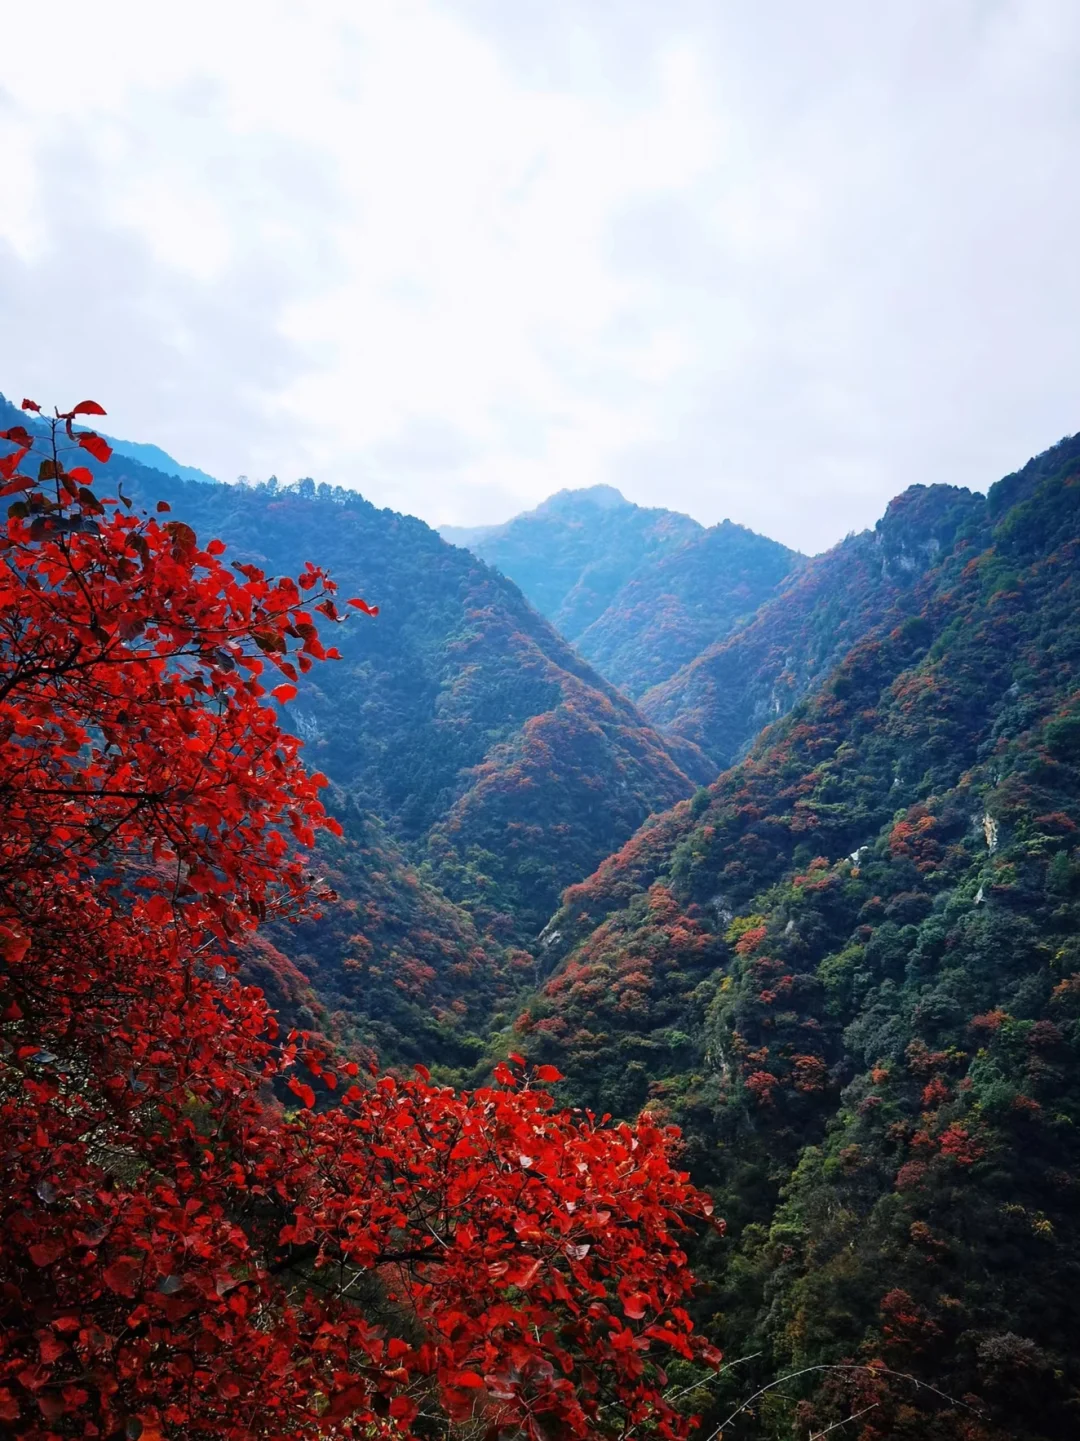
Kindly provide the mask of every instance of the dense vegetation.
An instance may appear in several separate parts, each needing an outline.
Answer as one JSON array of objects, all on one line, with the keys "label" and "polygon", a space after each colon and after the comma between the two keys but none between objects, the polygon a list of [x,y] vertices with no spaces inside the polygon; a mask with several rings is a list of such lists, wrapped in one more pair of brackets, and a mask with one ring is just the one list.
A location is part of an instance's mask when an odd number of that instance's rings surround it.
[{"label": "dense vegetation", "polygon": [[740,628],[800,565],[803,559],[777,543],[727,520],[641,564],[616,594],[601,616],[575,639],[576,647],[610,680],[635,698],[669,677],[707,648]]},{"label": "dense vegetation", "polygon": [[1080,697],[1080,439],[1063,443],[982,497],[911,491],[890,509],[888,542],[901,557],[924,550],[930,504],[953,530],[883,622],[857,641],[821,686],[761,738],[746,761],[642,831],[590,879],[572,888],[544,936],[558,966],[514,1026],[523,1048],[567,1071],[578,1100],[679,1121],[696,1177],[713,1185],[731,1237],[707,1262],[717,1284],[703,1306],[728,1350],[753,1358],[720,1382],[719,1419],[759,1386],[797,1372],[733,1422],[726,1436],[800,1437],[859,1413],[848,1433],[869,1438],[1066,1438],[1076,1434],[1080,1400],[1075,1341],[1080,1332]]},{"label": "dense vegetation", "polygon": [[918,613],[921,602],[920,582],[982,517],[982,499],[955,487],[914,485],[894,500],[874,530],[854,535],[795,571],[778,596],[766,602],[748,622],[711,644],[675,674],[640,697],[643,711],[666,732],[695,740],[721,770],[741,757],[761,728],[784,714],[834,667],[858,639],[883,621]]},{"label": "dense vegetation", "polygon": [[495,1067],[494,1084],[463,1095],[420,1078],[379,1077],[302,1030],[283,1034],[263,995],[237,975],[237,945],[268,920],[302,913],[315,897],[303,856],[319,831],[343,832],[318,799],[327,778],[305,770],[277,715],[318,662],[340,659],[315,622],[337,616],[334,581],[310,563],[293,578],[224,563],[221,540],[204,541],[161,500],[149,515],[122,494],[97,493],[84,454],[107,466],[109,445],[74,422],[103,409],[87,400],[41,429],[14,424],[1,431],[0,494],[10,499],[0,542],[0,1422],[19,1441],[93,1437],[116,1441],[289,1441],[318,1436],[393,1441],[452,1434],[687,1437],[696,1361],[721,1362],[682,1306],[694,1284],[683,1247],[691,1219],[706,1223],[712,1205],[671,1162],[675,1136],[646,1119],[617,1125],[558,1110],[543,1086],[561,1077],[516,1055]]},{"label": "dense vegetation", "polygon": [[444,528],[443,536],[471,549],[519,584],[527,597],[601,674],[633,698],[662,681],[751,616],[803,559],[779,544],[728,521],[707,530],[682,514],[632,505],[610,487],[559,492],[537,509],[498,527],[474,529]]},{"label": "dense vegetation", "polygon": [[573,640],[602,615],[620,588],[643,561],[663,555],[668,548],[700,534],[703,527],[689,517],[672,511],[639,507],[628,502],[611,486],[600,485],[580,490],[558,492],[534,510],[518,516],[501,526],[472,528],[444,527],[441,534],[456,545],[465,546],[516,582],[534,607],[551,620],[563,635]]},{"label": "dense vegetation", "polygon": [[[531,939],[553,910],[565,885],[588,873],[653,811],[664,809],[714,772],[694,745],[663,739],[532,610],[515,587],[466,552],[449,545],[419,520],[376,508],[356,494],[304,481],[285,489],[272,482],[257,488],[187,483],[116,456],[109,473],[148,500],[165,499],[188,524],[223,536],[238,560],[278,573],[295,572],[309,555],[318,555],[348,589],[361,586],[379,603],[379,624],[342,633],[342,660],[325,675],[299,678],[299,694],[286,720],[305,740],[305,757],[385,823],[390,836],[454,900],[469,899],[483,928],[505,941]],[[19,413],[0,404],[0,419],[11,425]]]},{"label": "dense vegetation", "polygon": [[[553,498],[542,524],[546,545],[567,537],[568,558],[543,601],[641,683],[716,624],[715,641],[642,699],[657,732],[532,610],[513,585],[414,521],[312,483],[251,489],[181,484],[123,461],[131,484],[236,544],[240,560],[282,572],[310,554],[382,607],[377,622],[342,629],[342,661],[303,678],[284,714],[327,775],[342,834],[320,842],[316,871],[340,896],[294,926],[276,922],[244,937],[244,966],[280,1012],[364,1060],[425,1061],[480,1086],[510,1047],[567,1076],[559,1094],[576,1105],[682,1129],[683,1162],[712,1193],[729,1231],[698,1238],[695,1268],[709,1281],[689,1303],[703,1333],[727,1352],[730,1367],[688,1398],[728,1439],[806,1441],[830,1428],[863,1441],[1066,1441],[1080,1419],[1080,1078],[1080,437],[1057,446],[982,496],[945,486],[911,486],[874,528],[808,563],[735,526],[679,533],[680,517],[628,507],[612,492],[584,502],[642,549],[625,574],[588,566],[602,555],[573,495]],[[729,584],[700,600],[722,558]],[[521,556],[542,555],[516,521]],[[311,1077],[320,1115],[334,1097]]]}]

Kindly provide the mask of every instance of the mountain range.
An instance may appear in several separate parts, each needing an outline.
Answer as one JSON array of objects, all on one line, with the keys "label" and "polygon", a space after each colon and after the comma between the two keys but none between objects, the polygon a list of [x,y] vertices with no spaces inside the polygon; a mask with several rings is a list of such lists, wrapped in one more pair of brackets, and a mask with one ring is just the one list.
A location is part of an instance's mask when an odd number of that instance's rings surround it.
[{"label": "mountain range", "polygon": [[337,895],[317,918],[267,932],[246,963],[279,1008],[366,1059],[430,1064],[442,1080],[476,1085],[509,1049],[559,1068],[561,1101],[626,1117],[643,1109],[681,1128],[686,1168],[712,1190],[727,1233],[691,1241],[702,1284],[694,1319],[727,1354],[728,1367],[691,1401],[709,1435],[769,1441],[837,1432],[867,1441],[1063,1441],[1077,1434],[1080,1400],[1080,570],[1080,437],[1073,437],[981,493],[913,484],[874,527],[809,560],[729,522],[707,529],[676,513],[633,506],[607,487],[563,493],[504,526],[443,533],[325,484],[222,486],[169,477],[119,453],[104,470],[144,503],[165,498],[176,516],[223,538],[238,561],[295,572],[310,558],[381,609],[334,634],[344,659],[322,667],[283,713],[327,777],[345,835],[312,858]]},{"label": "mountain range", "polygon": [[729,520],[708,529],[681,513],[635,506],[609,485],[580,490],[559,492],[536,509],[497,527],[465,528],[442,527],[442,537],[467,548],[516,582],[530,602],[613,684],[635,699],[670,677],[709,645],[731,634],[803,564],[802,556]]}]

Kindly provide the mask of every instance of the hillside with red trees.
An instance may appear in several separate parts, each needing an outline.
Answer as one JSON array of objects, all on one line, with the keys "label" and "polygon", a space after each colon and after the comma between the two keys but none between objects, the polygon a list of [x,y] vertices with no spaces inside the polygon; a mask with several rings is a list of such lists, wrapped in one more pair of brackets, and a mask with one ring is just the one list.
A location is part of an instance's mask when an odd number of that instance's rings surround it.
[{"label": "hillside with red trees", "polygon": [[982,520],[982,498],[957,487],[915,485],[893,500],[873,530],[850,536],[828,552],[791,571],[778,596],[767,597],[745,623],[701,649],[680,668],[640,696],[643,712],[667,734],[692,740],[706,751],[719,771],[742,757],[761,729],[785,715],[826,676],[860,638],[876,627],[919,614],[924,601],[923,582]]},{"label": "hillside with red trees", "polygon": [[556,493],[539,507],[497,527],[443,528],[444,537],[468,548],[519,585],[528,599],[608,681],[633,698],[667,679],[709,647],[739,629],[801,566],[804,558],[776,542],[727,520],[708,528],[679,513],[634,505],[608,485]]},{"label": "hillside with red trees", "polygon": [[[73,415],[64,457],[24,453],[44,432],[8,414],[0,758],[4,766],[0,1099],[5,1155],[0,1416],[34,1441],[70,1436],[527,1435],[686,1435],[693,1415],[726,1441],[806,1441],[832,1430],[870,1441],[1070,1441],[1076,1430],[1080,1160],[1080,439],[1064,441],[982,495],[913,485],[874,528],[786,575],[748,618],[644,700],[666,737],[568,647],[505,579],[418,523],[323,486],[191,486],[113,459]],[[366,600],[350,608],[336,598],[327,564]]]},{"label": "hillside with red trees", "polygon": [[[556,907],[561,889],[589,872],[651,813],[665,809],[715,772],[695,745],[662,737],[621,694],[604,682],[524,600],[516,587],[415,519],[375,508],[357,493],[301,481],[285,488],[273,480],[256,488],[184,482],[117,455],[104,467],[87,454],[89,469],[149,506],[163,499],[187,525],[224,536],[236,561],[276,573],[292,573],[314,554],[347,585],[363,586],[379,596],[379,622],[360,631],[344,627],[337,639],[342,658],[327,674],[297,675],[298,694],[282,721],[304,741],[305,757],[385,825],[389,838],[456,901],[483,895],[483,927],[504,943],[530,941]],[[0,401],[0,423],[16,424],[18,411]],[[519,863],[522,844],[528,843],[529,865]]]},{"label": "hillside with red trees", "polygon": [[711,1202],[671,1163],[676,1134],[647,1120],[618,1124],[557,1110],[545,1088],[559,1072],[515,1057],[496,1066],[491,1085],[469,1092],[368,1072],[303,1031],[281,1032],[261,992],[237,976],[236,950],[262,923],[299,916],[319,898],[305,859],[319,832],[342,833],[319,799],[327,780],[299,764],[299,742],[279,726],[277,710],[296,699],[299,678],[338,658],[315,619],[376,610],[361,598],[340,602],[327,572],[308,564],[294,579],[226,561],[223,542],[201,539],[160,500],[151,514],[94,486],[84,455],[106,465],[110,447],[76,419],[105,413],[90,400],[38,428],[6,427],[0,486],[10,505],[0,544],[0,1239],[0,1414],[7,1434],[32,1441],[69,1437],[188,1438],[404,1437],[471,1426],[533,1437],[688,1433],[695,1362],[718,1366],[721,1356],[692,1330],[684,1238],[711,1216]]},{"label": "hillside with red trees", "polygon": [[[819,1432],[859,1413],[859,1437],[1063,1441],[1074,1433],[1080,1386],[1072,1338],[1079,1333],[1080,948],[1080,439],[1065,442],[965,506],[971,519],[913,586],[907,617],[893,613],[856,643],[819,686],[710,787],[647,826],[586,881],[569,888],[544,937],[553,972],[509,1032],[531,1057],[564,1069],[577,1099],[683,1126],[692,1174],[712,1187],[731,1239],[708,1255],[722,1342],[749,1357],[741,1376],[719,1382],[718,1417],[760,1385],[770,1398],[753,1417],[741,1411],[726,1436],[777,1438]],[[904,538],[896,504],[889,524],[909,552],[921,532]]]}]

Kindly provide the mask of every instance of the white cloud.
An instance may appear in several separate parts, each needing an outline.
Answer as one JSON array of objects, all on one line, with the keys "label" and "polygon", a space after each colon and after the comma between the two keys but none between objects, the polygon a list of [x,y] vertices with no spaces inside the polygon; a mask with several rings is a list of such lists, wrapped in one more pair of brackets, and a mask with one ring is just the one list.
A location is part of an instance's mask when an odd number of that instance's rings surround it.
[{"label": "white cloud", "polygon": [[1071,173],[1080,133],[1073,81],[1080,54],[1080,14],[1070,0],[780,3],[523,0],[323,0],[318,4],[194,0],[180,9],[104,0],[92,7],[46,0],[4,18],[5,49],[29,55],[48,37],[50,84],[37,66],[8,66],[0,85],[0,138],[10,198],[0,214],[0,386],[44,401],[97,392],[116,432],[157,442],[215,474],[314,474],[434,521],[499,519],[563,486],[613,481],[636,500],[688,510],[707,522],[729,515],[810,550],[876,518],[893,492],[918,479],[983,485],[1078,424],[1080,282],[1072,256],[1080,210]]}]

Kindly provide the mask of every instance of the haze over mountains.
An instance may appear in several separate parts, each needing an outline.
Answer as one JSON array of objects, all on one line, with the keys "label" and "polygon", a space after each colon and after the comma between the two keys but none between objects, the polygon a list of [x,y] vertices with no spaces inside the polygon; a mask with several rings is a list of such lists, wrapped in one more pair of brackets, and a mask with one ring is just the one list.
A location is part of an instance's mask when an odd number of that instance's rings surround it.
[{"label": "haze over mountains", "polygon": [[611,486],[598,486],[576,491],[561,491],[536,509],[497,527],[470,528],[443,527],[440,533],[455,544],[465,546],[519,584],[528,599],[608,679],[634,698],[670,676],[710,643],[722,639],[770,597],[803,559],[786,548],[729,521],[707,529],[686,515],[630,504]]},{"label": "haze over mountains", "polygon": [[677,513],[632,506],[610,489],[563,493],[502,527],[441,536],[422,523],[314,482],[246,488],[175,480],[118,455],[104,472],[228,544],[236,558],[282,571],[314,559],[382,610],[376,621],[356,616],[333,637],[343,653],[283,711],[330,782],[346,836],[315,859],[341,897],[318,918],[262,936],[247,965],[282,1009],[364,1056],[434,1065],[440,1079],[477,1083],[509,1048],[560,1068],[566,1102],[629,1117],[643,1107],[683,1128],[686,1163],[729,1224],[695,1259],[711,1288],[697,1300],[698,1320],[738,1364],[695,1402],[710,1431],[758,1387],[801,1373],[724,1431],[742,1441],[782,1441],[817,1433],[865,1409],[861,1441],[1069,1441],[1080,1413],[1080,611],[1080,437],[1064,441],[980,495],[951,486],[910,486],[874,527],[809,560],[729,522],[707,530]]}]

